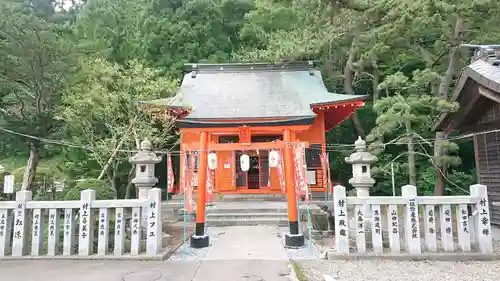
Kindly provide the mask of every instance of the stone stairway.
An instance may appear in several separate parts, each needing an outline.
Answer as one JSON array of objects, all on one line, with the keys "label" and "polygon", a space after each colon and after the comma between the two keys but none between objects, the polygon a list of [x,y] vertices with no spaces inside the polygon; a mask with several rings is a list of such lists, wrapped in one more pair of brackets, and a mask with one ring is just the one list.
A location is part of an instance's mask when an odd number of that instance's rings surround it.
[{"label": "stone stairway", "polygon": [[[286,202],[286,197],[281,194],[223,194],[225,195],[218,194],[214,194],[214,202],[248,202],[263,201],[282,202]],[[327,200],[325,192],[311,192],[311,200],[316,201],[314,200],[322,201]],[[180,203],[184,201],[183,195],[173,195],[170,201]],[[196,202],[197,197],[197,193],[193,193],[193,202]]]},{"label": "stone stairway", "polygon": [[[281,194],[232,194],[230,195],[216,196],[211,204],[207,205],[206,212],[206,224],[210,227],[235,226],[270,225],[275,226],[288,226],[288,222],[287,203]],[[164,223],[169,223],[182,222],[184,219],[184,208],[183,197],[179,195],[174,195],[171,200],[163,202],[162,214]],[[305,205],[301,205],[301,219],[306,220]],[[310,209],[314,212],[320,211],[318,206],[312,204]],[[189,222],[193,223],[195,219],[195,213],[190,214]],[[324,197],[323,193],[319,193],[315,195],[320,199]],[[196,204],[196,194],[194,194],[193,203]]]},{"label": "stone stairway", "polygon": [[[284,226],[288,225],[287,210],[286,202],[275,200],[265,200],[261,198],[239,198],[235,200],[218,200],[206,206],[206,225],[212,227],[231,226],[272,225]],[[162,210],[163,223],[174,223],[184,220],[184,206],[182,201],[175,198],[171,200],[163,203]],[[192,213],[189,220],[193,222],[196,214]]]},{"label": "stone stairway", "polygon": [[211,206],[208,206],[206,212],[207,213],[206,218],[207,226],[211,227],[232,226],[272,225],[283,226],[288,225],[286,202],[272,202],[268,201],[258,202],[233,202],[215,203]]},{"label": "stone stairway", "polygon": [[184,213],[183,212],[184,206],[183,202],[177,201],[171,200],[173,201],[164,201],[162,204],[162,218],[163,224],[172,224],[179,221],[182,221]]},{"label": "stone stairway", "polygon": [[[213,200],[215,202],[246,202],[251,201],[249,202],[256,201],[284,201],[285,197],[280,194],[222,194],[215,194]],[[183,195],[173,195],[171,200],[176,201],[180,201],[184,200]],[[197,193],[193,193],[193,201],[196,202],[197,197]]]}]

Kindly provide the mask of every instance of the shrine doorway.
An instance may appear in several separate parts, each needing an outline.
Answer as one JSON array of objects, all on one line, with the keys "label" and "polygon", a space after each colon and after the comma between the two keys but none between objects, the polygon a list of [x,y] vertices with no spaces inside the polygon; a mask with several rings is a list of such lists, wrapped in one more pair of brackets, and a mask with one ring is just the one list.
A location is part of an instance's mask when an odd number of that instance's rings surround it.
[{"label": "shrine doorway", "polygon": [[[270,170],[268,157],[268,151],[262,150],[257,153],[254,149],[250,151],[237,152],[235,157],[236,177],[236,190],[251,190],[255,191],[263,189],[270,188]],[[249,155],[250,160],[249,171],[242,171],[240,163],[240,156],[244,153]]]},{"label": "shrine doorway", "polygon": [[258,155],[256,156],[250,156],[250,167],[248,171],[248,189],[253,189],[253,190],[261,188],[260,187],[260,182],[259,177],[260,179],[259,159]]}]

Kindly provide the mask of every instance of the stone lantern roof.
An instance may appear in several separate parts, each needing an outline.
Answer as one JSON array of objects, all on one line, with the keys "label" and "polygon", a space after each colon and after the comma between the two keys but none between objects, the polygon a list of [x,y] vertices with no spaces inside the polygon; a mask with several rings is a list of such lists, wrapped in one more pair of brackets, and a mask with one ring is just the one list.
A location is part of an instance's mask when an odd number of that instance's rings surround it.
[{"label": "stone lantern roof", "polygon": [[359,138],[354,142],[356,152],[352,153],[350,156],[345,158],[346,163],[351,164],[371,164],[377,161],[377,157],[366,151],[366,143],[361,137],[357,137]]},{"label": "stone lantern roof", "polygon": [[140,151],[138,152],[133,156],[129,158],[130,163],[135,164],[155,164],[161,162],[162,158],[157,156],[156,155],[155,153],[150,150],[152,150],[152,146],[151,142],[147,139],[146,139],[141,142],[140,147]]}]

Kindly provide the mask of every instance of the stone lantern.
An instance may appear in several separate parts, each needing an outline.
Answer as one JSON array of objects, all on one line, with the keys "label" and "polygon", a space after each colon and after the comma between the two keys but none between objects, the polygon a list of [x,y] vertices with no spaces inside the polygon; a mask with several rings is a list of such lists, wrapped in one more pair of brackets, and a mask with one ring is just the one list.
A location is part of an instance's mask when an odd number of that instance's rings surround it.
[{"label": "stone lantern", "polygon": [[[152,150],[152,143],[146,139],[141,142],[140,146],[140,150],[132,157],[128,160],[131,164],[136,165],[136,172],[135,177],[131,182],[139,189],[138,199],[148,200],[148,191],[154,187],[158,182],[158,178],[154,177],[155,164],[161,162],[162,158],[157,156]],[[142,233],[143,239],[146,235],[147,217],[147,208],[142,208],[142,216],[141,221],[142,229]]]},{"label": "stone lantern", "polygon": [[157,156],[152,151],[152,143],[146,139],[140,143],[140,150],[132,157],[129,160],[131,164],[136,165],[136,174],[134,179],[132,179],[132,183],[139,189],[139,199],[147,199],[147,193],[154,185],[158,183],[158,179],[154,175],[155,168],[155,164],[161,162],[162,158]]},{"label": "stone lantern", "polygon": [[352,165],[352,173],[353,175],[349,182],[352,186],[356,188],[357,197],[368,197],[370,188],[372,188],[376,181],[371,177],[371,164],[377,161],[377,157],[366,151],[366,142],[359,137],[354,143],[356,151],[349,156],[345,158],[345,162]]},{"label": "stone lantern", "polygon": [[[345,158],[345,162],[352,165],[352,178],[348,180],[352,186],[356,188],[356,193],[357,197],[368,197],[370,196],[369,192],[375,183],[375,181],[371,176],[371,164],[377,161],[377,157],[367,151],[366,142],[359,137],[354,143],[355,147],[355,152],[348,157]],[[371,219],[372,217],[370,205],[364,204],[363,206],[364,228],[367,241],[366,245],[371,247]],[[349,222],[351,237],[356,237],[357,232],[356,231],[357,220],[356,215]]]}]

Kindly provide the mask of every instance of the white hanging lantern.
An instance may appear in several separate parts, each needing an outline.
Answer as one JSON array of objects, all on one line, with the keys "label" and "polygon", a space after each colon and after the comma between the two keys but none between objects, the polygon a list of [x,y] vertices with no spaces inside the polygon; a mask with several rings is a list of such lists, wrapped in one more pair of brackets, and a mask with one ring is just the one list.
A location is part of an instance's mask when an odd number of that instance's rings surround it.
[{"label": "white hanging lantern", "polygon": [[217,157],[215,152],[212,152],[208,154],[208,166],[210,170],[215,170],[217,167]]},{"label": "white hanging lantern", "polygon": [[273,168],[277,167],[280,159],[279,158],[279,153],[275,150],[271,150],[269,154],[269,166]]},{"label": "white hanging lantern", "polygon": [[240,166],[242,171],[247,172],[249,170],[250,166],[250,159],[248,155],[244,154],[240,156]]}]

